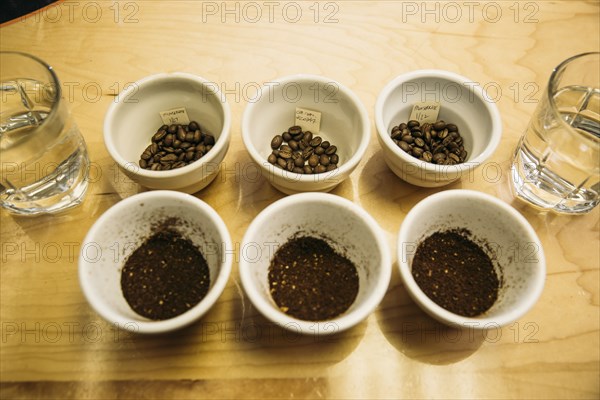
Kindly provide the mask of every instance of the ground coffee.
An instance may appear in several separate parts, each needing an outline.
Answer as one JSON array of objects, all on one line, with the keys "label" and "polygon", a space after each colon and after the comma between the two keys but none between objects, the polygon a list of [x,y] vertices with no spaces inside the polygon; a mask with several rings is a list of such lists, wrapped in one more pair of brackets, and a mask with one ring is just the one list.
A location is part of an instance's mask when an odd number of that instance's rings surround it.
[{"label": "ground coffee", "polygon": [[162,320],[171,318],[183,313],[197,304],[207,294],[210,283],[210,275],[208,266],[204,257],[191,241],[172,230],[164,230],[154,234],[129,256],[121,273],[121,286],[124,297],[133,310],[140,315],[155,320]]},{"label": "ground coffee", "polygon": [[417,248],[412,264],[412,273],[415,280],[424,293],[437,304],[454,313],[469,317],[480,315],[491,307],[497,299],[500,282],[490,258],[479,246],[468,238],[468,232],[452,230],[443,232],[437,232],[425,239]]},{"label": "ground coffee", "polygon": [[280,247],[275,254],[271,262],[268,275],[271,296],[282,311],[292,316],[303,320],[318,321],[330,319],[343,313],[352,305],[358,293],[359,281],[356,267],[351,261],[334,251],[324,240],[312,237],[298,237],[290,240]]}]

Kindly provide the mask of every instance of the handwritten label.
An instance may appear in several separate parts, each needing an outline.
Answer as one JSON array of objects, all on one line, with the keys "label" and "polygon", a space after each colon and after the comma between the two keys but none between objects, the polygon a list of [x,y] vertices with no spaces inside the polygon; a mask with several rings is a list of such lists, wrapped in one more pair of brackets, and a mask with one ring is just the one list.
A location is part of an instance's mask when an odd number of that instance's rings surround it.
[{"label": "handwritten label", "polygon": [[321,112],[300,108],[296,108],[295,117],[295,124],[301,127],[303,131],[309,131],[315,134],[319,133],[320,128],[321,116]]},{"label": "handwritten label", "polygon": [[440,109],[440,102],[421,102],[414,104],[409,120],[416,120],[422,123],[436,123]]},{"label": "handwritten label", "polygon": [[190,121],[187,112],[184,107],[174,109],[160,112],[161,120],[162,118],[163,123],[168,125],[173,124],[180,124],[187,125]]}]

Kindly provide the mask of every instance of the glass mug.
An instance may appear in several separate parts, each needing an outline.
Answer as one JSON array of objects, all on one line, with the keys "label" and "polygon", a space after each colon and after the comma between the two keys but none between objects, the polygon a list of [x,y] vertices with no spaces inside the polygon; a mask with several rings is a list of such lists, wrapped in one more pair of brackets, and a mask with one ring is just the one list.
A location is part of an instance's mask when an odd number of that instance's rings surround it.
[{"label": "glass mug", "polygon": [[11,213],[23,215],[34,215],[59,212],[80,204],[85,194],[88,184],[89,161],[85,142],[70,114],[67,105],[61,95],[60,83],[52,67],[35,57],[24,53],[14,52],[0,52],[0,205]]},{"label": "glass mug", "polygon": [[600,183],[600,53],[586,53],[569,58],[556,67],[551,75],[545,92],[515,152],[511,169],[513,187],[517,196],[540,208],[568,214],[580,214],[589,212],[599,203]]}]

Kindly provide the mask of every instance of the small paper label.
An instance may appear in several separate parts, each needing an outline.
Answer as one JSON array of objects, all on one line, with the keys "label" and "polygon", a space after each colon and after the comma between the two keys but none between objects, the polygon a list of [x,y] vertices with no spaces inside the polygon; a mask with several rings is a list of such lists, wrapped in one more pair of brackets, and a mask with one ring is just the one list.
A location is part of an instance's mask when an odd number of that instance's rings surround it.
[{"label": "small paper label", "polygon": [[421,102],[414,104],[409,120],[415,120],[421,123],[433,123],[437,122],[438,115],[440,110],[440,102]]},{"label": "small paper label", "polygon": [[320,130],[321,114],[320,112],[301,108],[296,108],[295,117],[295,124],[301,127],[303,131],[309,131],[315,134],[319,133]]},{"label": "small paper label", "polygon": [[180,124],[187,125],[190,121],[185,108],[182,107],[174,109],[160,112],[161,120],[162,118],[163,123],[168,125],[173,124]]}]

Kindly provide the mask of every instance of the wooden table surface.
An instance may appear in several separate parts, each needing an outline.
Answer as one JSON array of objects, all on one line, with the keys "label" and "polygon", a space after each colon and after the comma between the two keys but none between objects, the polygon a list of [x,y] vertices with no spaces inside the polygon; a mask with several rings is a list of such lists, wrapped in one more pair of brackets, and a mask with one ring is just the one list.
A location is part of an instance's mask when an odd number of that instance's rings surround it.
[{"label": "wooden table surface", "polygon": [[[553,66],[572,55],[600,49],[600,3],[563,1],[503,2],[264,2],[108,1],[76,2],[66,1],[0,28],[1,50],[21,50],[39,56],[55,68],[63,84],[65,96],[87,142],[92,163],[90,187],[83,205],[67,214],[26,219],[2,213],[0,378],[2,398],[142,398],[264,397],[365,398],[598,398],[600,391],[599,208],[584,216],[571,217],[540,213],[513,198],[508,181],[510,156],[538,101]],[[513,325],[483,333],[450,329],[431,320],[410,300],[400,281],[395,260],[391,286],[381,304],[367,320],[347,332],[325,339],[293,336],[266,322],[249,303],[240,287],[236,263],[227,287],[214,308],[201,321],[181,331],[162,336],[140,336],[121,331],[100,319],[86,302],[78,284],[76,260],[84,235],[97,218],[117,201],[143,190],[118,171],[102,143],[102,118],[117,92],[129,83],[151,74],[181,70],[201,75],[222,87],[232,108],[232,142],[218,178],[197,196],[219,211],[235,242],[240,242],[249,223],[266,206],[284,196],[264,180],[250,179],[243,173],[251,161],[239,134],[242,113],[257,85],[292,73],[313,73],[333,78],[350,87],[366,105],[371,121],[371,144],[358,169],[332,192],[362,206],[385,229],[393,254],[397,232],[407,212],[420,200],[443,189],[466,188],[489,193],[516,207],[535,228],[545,248],[548,276],[543,294],[533,309]],[[483,85],[500,109],[504,129],[501,143],[492,160],[502,167],[498,176],[479,173],[441,189],[422,189],[403,182],[387,168],[376,140],[373,111],[377,93],[396,75],[420,68],[439,68],[457,72]]]}]

